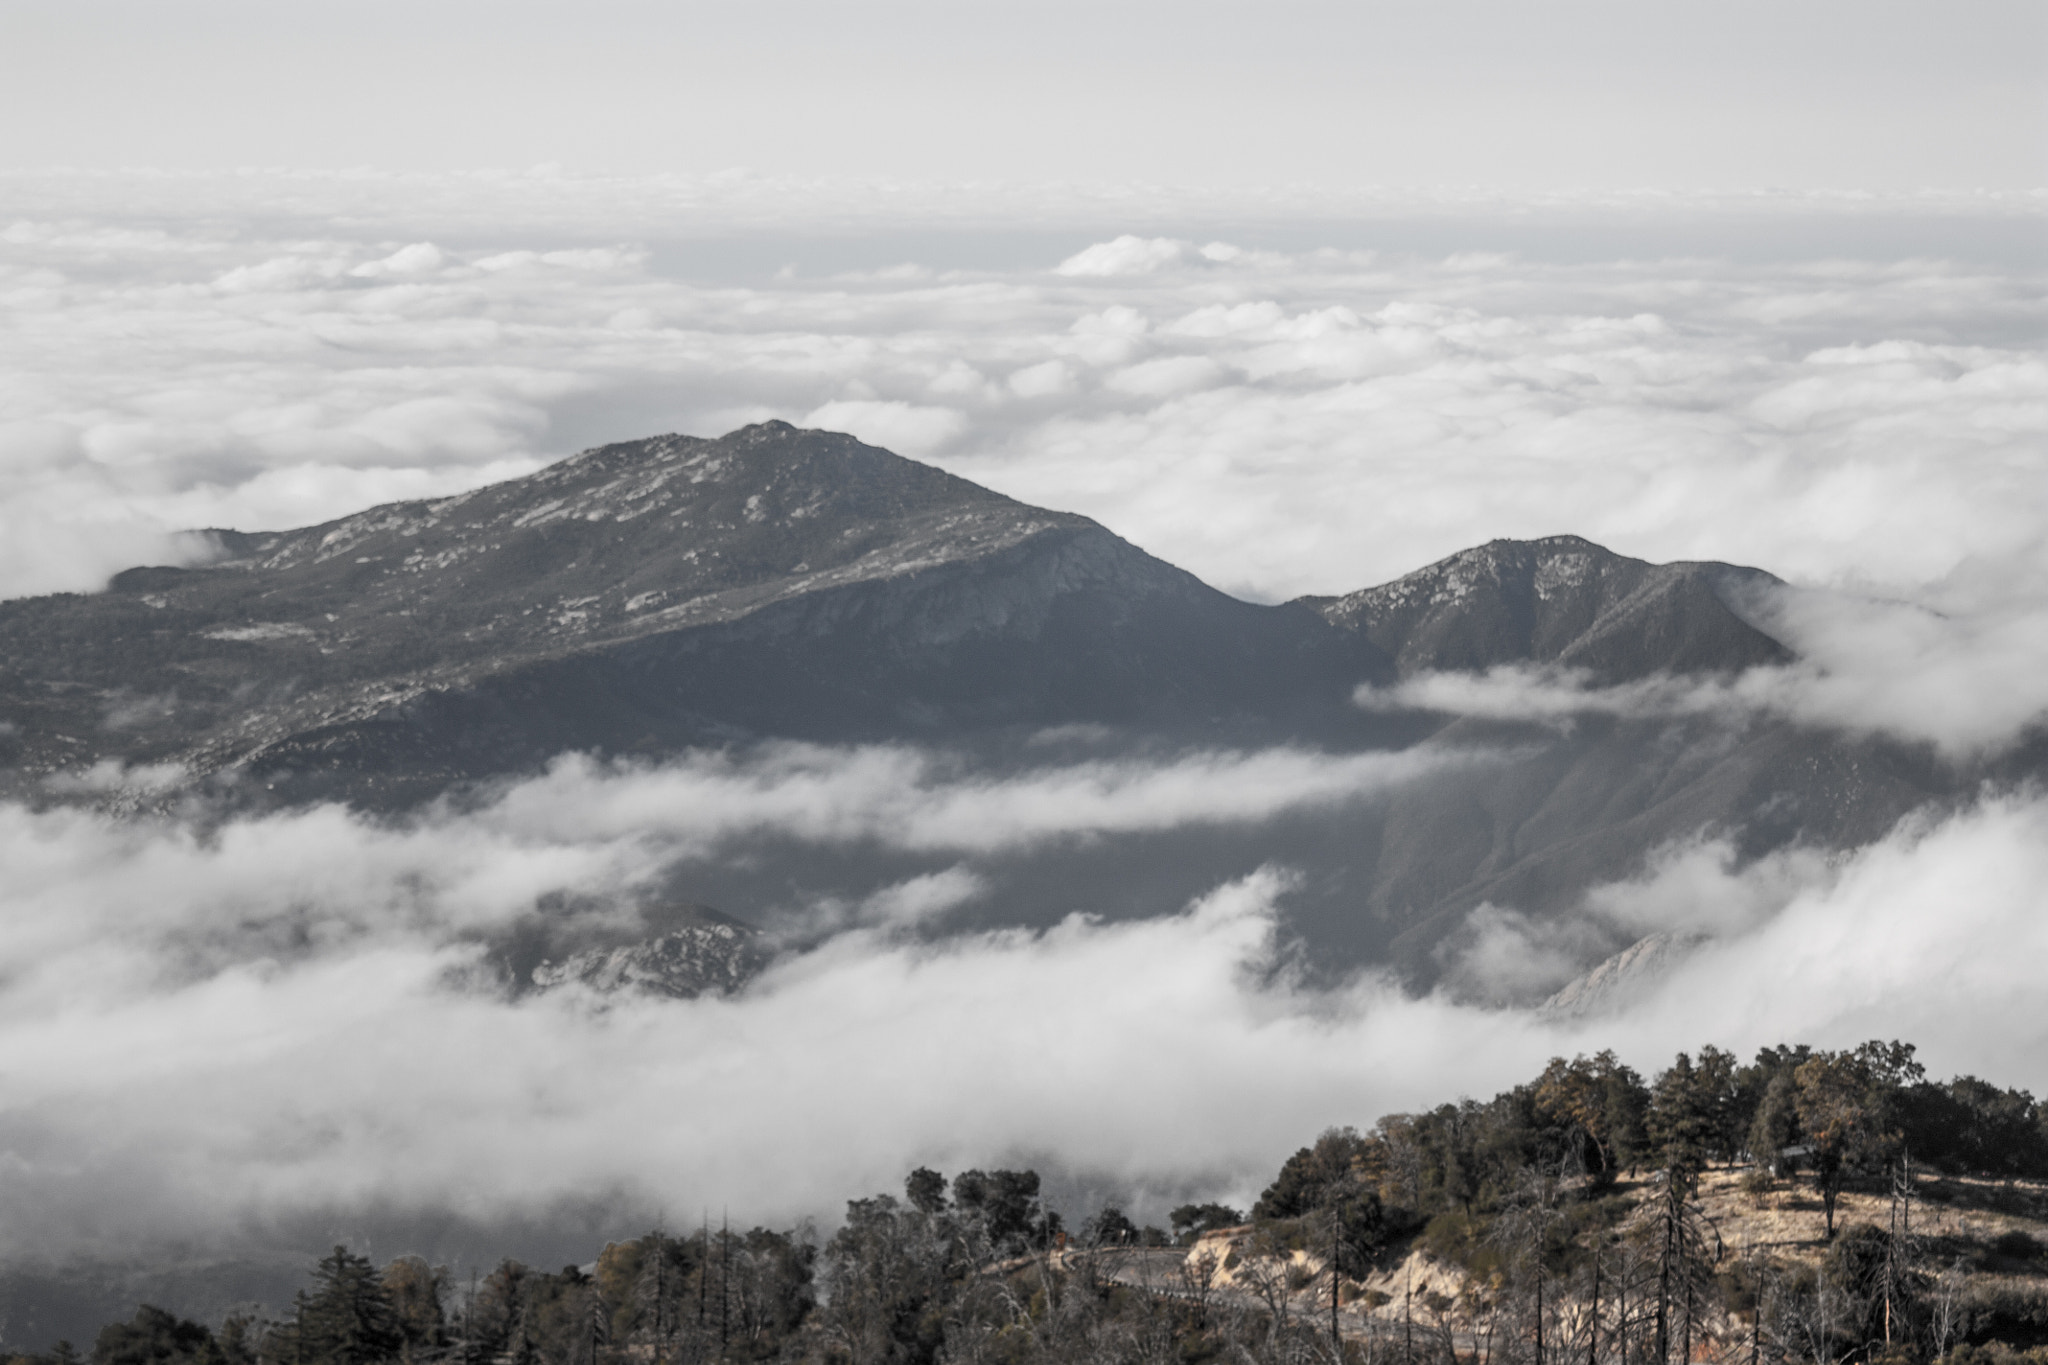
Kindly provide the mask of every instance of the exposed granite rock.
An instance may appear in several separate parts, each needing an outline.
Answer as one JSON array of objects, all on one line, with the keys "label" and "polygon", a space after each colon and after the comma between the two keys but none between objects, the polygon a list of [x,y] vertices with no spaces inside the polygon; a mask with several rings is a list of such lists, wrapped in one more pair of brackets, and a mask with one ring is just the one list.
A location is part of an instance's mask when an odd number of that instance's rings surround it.
[{"label": "exposed granite rock", "polygon": [[542,990],[577,984],[601,994],[636,992],[688,999],[707,993],[728,993],[738,990],[760,972],[770,958],[754,932],[736,923],[720,923],[684,927],[640,943],[579,951],[558,962],[545,961],[530,972],[531,984]]},{"label": "exposed granite rock", "polygon": [[1577,1020],[1616,1012],[1653,995],[1663,979],[1710,939],[1705,934],[1661,932],[1645,936],[1562,987],[1540,1006],[1539,1014],[1555,1020]]}]

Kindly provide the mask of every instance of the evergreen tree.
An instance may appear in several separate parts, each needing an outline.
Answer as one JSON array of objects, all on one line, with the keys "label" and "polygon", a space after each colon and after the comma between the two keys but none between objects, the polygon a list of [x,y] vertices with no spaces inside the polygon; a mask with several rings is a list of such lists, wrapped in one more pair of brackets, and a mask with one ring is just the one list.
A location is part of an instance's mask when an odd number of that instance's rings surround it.
[{"label": "evergreen tree", "polygon": [[1882,1125],[1884,1107],[1878,1075],[1865,1057],[1855,1052],[1822,1052],[1800,1065],[1794,1073],[1799,1120],[1808,1148],[1813,1175],[1823,1203],[1827,1239],[1834,1239],[1837,1200],[1852,1168],[1882,1156],[1886,1140]]},{"label": "evergreen tree", "polygon": [[961,1215],[979,1218],[990,1246],[1001,1254],[1015,1254],[1027,1248],[1046,1246],[1059,1230],[1058,1215],[1043,1208],[1039,1197],[1040,1177],[1036,1171],[998,1170],[987,1172],[972,1170],[961,1172],[953,1181],[953,1198]]},{"label": "evergreen tree", "polygon": [[1276,1179],[1264,1190],[1252,1211],[1252,1217],[1260,1221],[1298,1217],[1326,1203],[1327,1191],[1350,1183],[1365,1143],[1351,1128],[1331,1128],[1319,1136],[1313,1146],[1300,1149],[1282,1165]]},{"label": "evergreen tree", "polygon": [[1647,1124],[1650,1139],[1662,1157],[1664,1193],[1660,1222],[1654,1333],[1655,1360],[1661,1365],[1670,1359],[1674,1307],[1680,1308],[1680,1365],[1689,1361],[1702,1266],[1700,1227],[1691,1201],[1706,1163],[1713,1126],[1708,1090],[1688,1055],[1680,1052],[1671,1068],[1659,1076],[1653,1089]]},{"label": "evergreen tree", "polygon": [[1708,1044],[1700,1049],[1694,1077],[1696,1104],[1705,1125],[1705,1140],[1710,1156],[1725,1163],[1736,1160],[1744,1148],[1749,1122],[1734,1055]]},{"label": "evergreen tree", "polygon": [[1613,1183],[1623,1165],[1633,1158],[1642,1141],[1642,1116],[1645,1096],[1640,1078],[1607,1050],[1590,1059],[1580,1056],[1569,1062],[1554,1057],[1531,1089],[1535,1119],[1570,1159],[1570,1164],[1602,1186]]},{"label": "evergreen tree", "polygon": [[1203,1233],[1217,1229],[1242,1225],[1247,1221],[1242,1211],[1232,1207],[1216,1203],[1188,1204],[1175,1207],[1169,1214],[1169,1222],[1176,1240],[1191,1243]]},{"label": "evergreen tree", "polygon": [[925,1167],[917,1167],[906,1179],[906,1196],[913,1207],[928,1215],[937,1215],[948,1207],[947,1193],[948,1181],[941,1172]]},{"label": "evergreen tree", "polygon": [[303,1365],[375,1365],[398,1357],[406,1341],[404,1327],[385,1283],[369,1260],[338,1246],[315,1267],[315,1291],[305,1300],[302,1322]]},{"label": "evergreen tree", "polygon": [[[257,1365],[256,1343],[251,1331],[259,1325],[252,1315],[245,1313],[231,1313],[225,1319],[216,1337],[223,1365]],[[52,1365],[63,1365],[60,1361]]]},{"label": "evergreen tree", "polygon": [[1802,1136],[1797,1105],[1797,1089],[1792,1070],[1783,1069],[1770,1076],[1754,1113],[1747,1137],[1747,1147],[1753,1161],[1767,1166],[1778,1176],[1790,1174],[1788,1159],[1782,1154],[1797,1144]]},{"label": "evergreen tree", "polygon": [[99,1331],[92,1353],[93,1365],[217,1365],[221,1356],[212,1334],[204,1325],[180,1318],[152,1305],[142,1305],[128,1322],[110,1324]]},{"label": "evergreen tree", "polygon": [[1687,1054],[1679,1052],[1671,1068],[1659,1076],[1653,1088],[1647,1121],[1648,1136],[1659,1157],[1659,1163],[1681,1190],[1683,1197],[1690,1197],[1707,1162],[1712,1124],[1698,1072]]}]

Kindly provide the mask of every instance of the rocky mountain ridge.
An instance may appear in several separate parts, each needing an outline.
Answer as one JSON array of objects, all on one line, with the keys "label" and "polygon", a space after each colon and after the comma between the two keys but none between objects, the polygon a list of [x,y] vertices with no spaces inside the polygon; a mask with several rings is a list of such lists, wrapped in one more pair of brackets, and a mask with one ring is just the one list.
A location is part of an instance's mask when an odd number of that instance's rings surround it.
[{"label": "rocky mountain ridge", "polygon": [[544,961],[527,974],[532,985],[542,991],[577,984],[601,995],[634,992],[674,998],[692,998],[707,993],[729,993],[745,985],[765,967],[769,954],[759,945],[759,935],[741,924],[725,923],[682,927],[636,943],[580,950],[558,961]]},{"label": "rocky mountain ridge", "polygon": [[[333,798],[388,814],[491,780],[528,775],[565,750],[655,760],[691,749],[771,740],[911,744],[971,755],[990,774],[1046,763],[1043,734],[1092,734],[1092,757],[1281,745],[1328,752],[1458,745],[1491,758],[1272,824],[1100,839],[989,869],[985,919],[1022,923],[1081,904],[1123,916],[1165,912],[1228,877],[1277,859],[1306,873],[1291,903],[1298,931],[1343,961],[1395,958],[1422,981],[1440,975],[1469,911],[1486,902],[1569,915],[1589,887],[1634,874],[1654,848],[1704,833],[1733,840],[1745,857],[1798,841],[1843,848],[1881,836],[1902,814],[1967,782],[1907,746],[1768,723],[1585,717],[1567,729],[1360,709],[1353,692],[1425,671],[1555,663],[1609,682],[1661,672],[1732,672],[1789,658],[1755,608],[1777,579],[1724,563],[1648,565],[1572,536],[1488,543],[1359,593],[1266,606],[1232,599],[1082,517],[1034,508],[846,436],[765,422],[712,440],[672,435],[602,447],[468,495],[386,506],[295,532],[217,532],[224,558],[200,569],[134,568],[102,592],[0,602],[0,796],[160,807],[199,793],[230,809]],[[782,847],[752,875],[700,868],[690,894],[733,909],[867,892],[938,865]],[[659,977],[659,959],[611,962],[616,945],[560,973]]]},{"label": "rocky mountain ridge", "polygon": [[[319,526],[278,533],[215,532],[225,557],[204,569],[138,568],[117,576],[106,593],[0,602],[0,694],[11,728],[0,764],[31,779],[102,763],[257,776],[269,787],[388,805],[578,747],[642,753],[777,733],[831,739],[936,729],[1088,721],[1161,725],[1178,700],[1182,723],[1255,722],[1273,737],[1386,743],[1393,737],[1343,706],[1349,687],[1421,671],[1533,660],[1588,667],[1602,679],[1783,661],[1788,652],[1738,613],[1740,595],[1777,582],[1765,573],[1717,564],[1646,565],[1574,537],[1487,544],[1360,593],[1263,608],[1226,598],[1081,517],[1036,509],[843,436],[764,423],[713,441],[673,435],[588,450],[530,476],[453,497],[385,506]],[[841,653],[865,654],[842,685],[773,700],[822,661],[824,638]],[[529,694],[580,690],[574,717],[517,715],[506,685]],[[729,686],[734,654],[780,680],[766,689]],[[648,670],[698,675],[645,696]],[[404,738],[417,771],[393,773],[392,747]],[[463,741],[463,730],[489,733],[496,758]],[[1024,661],[1039,677],[1006,679]],[[707,650],[728,657],[693,669]]]},{"label": "rocky mountain ridge", "polygon": [[106,593],[0,602],[0,704],[12,726],[0,764],[32,780],[105,761],[256,779],[288,799],[335,795],[373,806],[420,800],[465,779],[528,768],[566,748],[649,753],[778,733],[830,740],[914,730],[1142,719],[1178,710],[1184,723],[1298,703],[1298,669],[1262,676],[1271,652],[1310,654],[1320,708],[1341,723],[1344,679],[1385,672],[1369,644],[1326,632],[1308,616],[1236,602],[1075,515],[1041,511],[847,437],[767,423],[712,440],[673,436],[598,448],[523,478],[450,498],[394,505],[282,534],[216,533],[227,557],[202,569],[142,568],[119,574]]},{"label": "rocky mountain ridge", "polygon": [[1542,663],[1586,670],[1597,683],[1614,683],[1658,673],[1729,672],[1791,661],[1791,651],[1746,618],[1744,607],[1781,581],[1764,571],[1717,563],[1680,562],[1660,565],[1623,557],[1578,536],[1554,536],[1526,542],[1498,540],[1464,551],[1391,582],[1336,598],[1301,598],[1333,624],[1361,634],[1392,657],[1400,677],[1431,671],[1476,671],[1507,663]]},{"label": "rocky mountain ridge", "polygon": [[1559,988],[1540,1006],[1540,1012],[1552,1021],[1571,1022],[1618,1011],[1653,994],[1661,979],[1682,965],[1693,952],[1711,940],[1707,935],[1694,933],[1676,934],[1662,931],[1648,934]]}]

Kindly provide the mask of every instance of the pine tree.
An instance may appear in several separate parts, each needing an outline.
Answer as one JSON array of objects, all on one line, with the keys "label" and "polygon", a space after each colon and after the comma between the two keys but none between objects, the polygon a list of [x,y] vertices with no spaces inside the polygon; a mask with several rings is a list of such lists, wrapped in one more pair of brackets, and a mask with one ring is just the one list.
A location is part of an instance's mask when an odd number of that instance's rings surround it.
[{"label": "pine tree", "polygon": [[1701,1237],[1692,1201],[1706,1163],[1712,1126],[1711,1103],[1703,1079],[1686,1053],[1679,1053],[1670,1069],[1659,1076],[1653,1089],[1648,1122],[1649,1137],[1661,1156],[1665,1180],[1658,1261],[1658,1279],[1653,1348],[1659,1365],[1670,1359],[1672,1311],[1675,1300],[1682,1308],[1681,1365],[1689,1358],[1693,1326],[1694,1282],[1700,1272]]},{"label": "pine tree", "polygon": [[378,1365],[397,1356],[405,1342],[402,1325],[389,1292],[370,1261],[339,1246],[315,1268],[315,1290],[305,1303],[303,1319],[303,1365]]}]

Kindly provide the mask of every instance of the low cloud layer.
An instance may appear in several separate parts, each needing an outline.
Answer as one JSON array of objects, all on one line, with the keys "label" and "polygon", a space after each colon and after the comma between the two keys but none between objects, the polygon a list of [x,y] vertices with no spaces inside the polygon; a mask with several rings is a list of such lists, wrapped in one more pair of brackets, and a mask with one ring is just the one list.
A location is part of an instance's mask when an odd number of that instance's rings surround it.
[{"label": "low cloud layer", "polygon": [[[848,925],[733,998],[680,1001],[552,993],[511,1001],[477,982],[483,932],[514,922],[549,888],[629,894],[679,855],[718,857],[679,791],[788,786],[790,774],[565,767],[480,809],[394,828],[328,808],[198,828],[0,807],[0,851],[11,871],[0,941],[0,1056],[11,1179],[0,1188],[9,1251],[132,1250],[160,1239],[231,1236],[317,1213],[337,1228],[380,1210],[446,1211],[489,1224],[589,1201],[675,1222],[711,1201],[751,1220],[831,1215],[842,1198],[894,1184],[909,1165],[1033,1161],[1104,1188],[1252,1194],[1286,1152],[1324,1126],[1511,1084],[1555,1053],[1612,1046],[1646,1070],[1705,1040],[1742,1050],[1789,1037],[1836,1045],[1882,1033],[1919,1041],[1931,1066],[2048,1087],[2035,966],[2048,948],[2048,802],[1998,799],[1844,857],[1787,854],[1743,867],[1714,844],[1671,850],[1639,879],[1593,893],[1591,912],[1625,936],[1680,924],[1715,935],[1651,999],[1575,1023],[1404,993],[1373,976],[1312,988],[1286,970],[1275,939],[1294,876],[1273,866],[1217,887],[1175,916],[1117,923],[1077,914],[1052,928],[922,937],[902,930],[980,890],[961,868],[913,879],[854,906],[820,906],[820,925]],[[863,825],[857,837],[983,848],[982,813],[999,823],[1100,776],[1068,773],[1001,797],[924,770],[919,813]],[[755,813],[828,841],[859,825],[815,816],[813,804],[858,803],[867,758],[842,756],[832,797]],[[1295,775],[1293,791],[1310,801],[1327,777]],[[1090,825],[1085,804],[1057,832],[1075,838]]]}]

